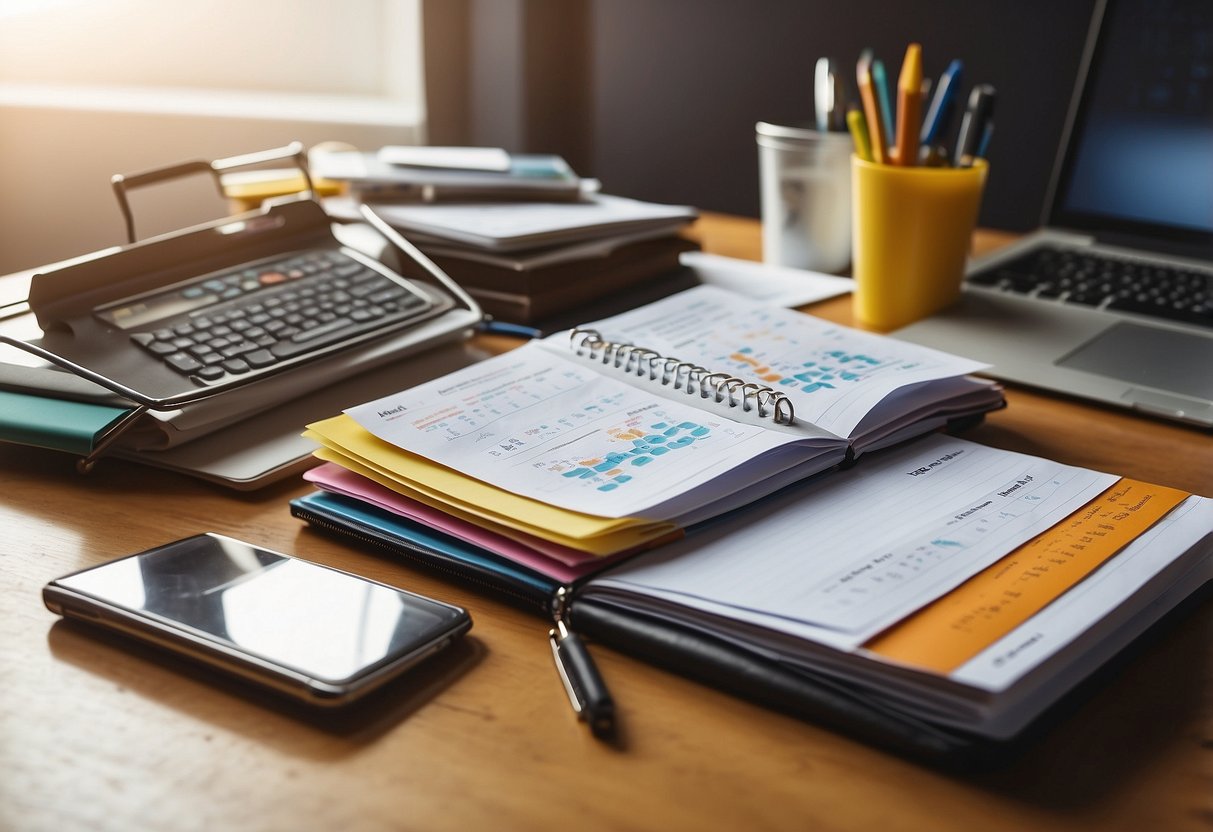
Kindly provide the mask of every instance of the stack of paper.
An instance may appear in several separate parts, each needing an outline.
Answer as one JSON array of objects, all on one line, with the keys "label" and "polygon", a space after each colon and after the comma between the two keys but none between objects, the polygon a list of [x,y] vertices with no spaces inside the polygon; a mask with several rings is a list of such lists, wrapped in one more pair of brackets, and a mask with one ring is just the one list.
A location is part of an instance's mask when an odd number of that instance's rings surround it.
[{"label": "stack of paper", "polygon": [[697,217],[689,206],[663,205],[597,193],[597,183],[580,180],[556,157],[524,157],[489,148],[385,148],[375,154],[350,151],[311,154],[316,174],[346,182],[351,195],[326,199],[326,209],[336,217],[358,220],[358,202],[372,202],[381,216],[419,246],[480,303],[485,312],[502,321],[553,330],[568,325],[558,319],[572,310],[597,305],[601,308],[577,316],[575,320],[610,314],[629,307],[617,301],[620,291],[643,292],[646,302],[695,285],[694,276],[679,266],[679,254],[698,248],[678,233]]},{"label": "stack of paper", "polygon": [[[693,286],[697,279],[679,264],[679,255],[697,249],[697,245],[679,234],[697,215],[690,207],[664,205],[592,193],[575,202],[499,202],[376,203],[376,211],[417,245],[478,301],[484,310],[496,319],[552,331],[596,315],[608,315]],[[332,214],[353,216],[356,207],[350,201],[330,200],[325,205]]]},{"label": "stack of paper", "polygon": [[1213,554],[1213,500],[941,435],[906,445],[834,475],[792,490],[593,579],[579,595],[579,602],[653,617],[702,636],[736,644],[791,671],[825,681],[857,704],[925,724],[996,739],[1012,738],[1057,699],[1209,578]]}]

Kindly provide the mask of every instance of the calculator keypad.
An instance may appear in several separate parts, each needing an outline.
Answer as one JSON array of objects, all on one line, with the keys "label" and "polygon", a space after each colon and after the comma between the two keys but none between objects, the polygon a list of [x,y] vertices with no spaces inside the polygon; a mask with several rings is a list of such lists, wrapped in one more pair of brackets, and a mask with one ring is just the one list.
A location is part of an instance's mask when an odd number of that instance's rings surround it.
[{"label": "calculator keypad", "polygon": [[432,306],[426,299],[340,251],[318,249],[222,275],[209,277],[141,301],[139,310],[172,309],[177,315],[154,323],[156,327],[130,333],[130,340],[177,372],[209,383],[254,372],[350,338],[424,315]]}]

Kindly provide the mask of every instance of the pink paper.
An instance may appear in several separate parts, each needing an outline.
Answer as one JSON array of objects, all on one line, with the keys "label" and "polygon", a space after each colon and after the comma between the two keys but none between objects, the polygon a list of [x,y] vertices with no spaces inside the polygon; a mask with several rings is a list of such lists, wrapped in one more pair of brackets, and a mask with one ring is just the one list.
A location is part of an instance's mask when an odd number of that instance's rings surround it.
[{"label": "pink paper", "polygon": [[600,557],[519,532],[517,540],[482,528],[406,497],[363,476],[330,462],[304,472],[304,478],[326,490],[361,500],[507,558],[561,582],[574,580],[597,570],[620,556]]}]

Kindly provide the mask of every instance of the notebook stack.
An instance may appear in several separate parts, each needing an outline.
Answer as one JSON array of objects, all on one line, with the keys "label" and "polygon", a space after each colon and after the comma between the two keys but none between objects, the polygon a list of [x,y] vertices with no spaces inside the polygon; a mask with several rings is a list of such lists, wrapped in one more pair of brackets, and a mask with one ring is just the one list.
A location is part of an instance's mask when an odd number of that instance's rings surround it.
[{"label": "notebook stack", "polygon": [[[312,155],[313,172],[327,180],[344,181],[350,196],[327,201],[326,208],[337,217],[356,218],[356,201],[372,201],[381,215],[430,256],[496,319],[552,332],[589,318],[613,314],[695,285],[695,277],[679,266],[679,254],[698,247],[678,234],[696,218],[693,207],[655,204],[597,193],[595,183],[577,177],[560,157],[512,155],[481,148],[385,148],[377,153],[342,152]],[[498,170],[440,168],[399,162],[417,162],[403,150],[460,151],[454,161],[438,154],[443,164],[499,165]]]},{"label": "notebook stack", "polygon": [[982,446],[936,430],[969,422],[1003,403],[999,386],[967,375],[982,368],[977,362],[770,307],[706,284],[616,317],[544,339],[308,426],[324,465],[306,474],[319,490],[291,502],[293,514],[321,529],[346,536],[546,611],[577,632],[726,690],[918,756],[956,761],[999,756],[1068,691],[1206,581],[1213,558],[1213,500],[1032,456]]},{"label": "notebook stack", "polygon": [[498,320],[535,327],[545,333],[556,331],[592,315],[611,314],[695,286],[695,277],[679,265],[680,253],[699,249],[696,244],[676,234],[685,222],[653,232],[627,233],[591,241],[513,253],[499,253],[439,244],[424,244],[423,249],[476,299],[486,313]]}]

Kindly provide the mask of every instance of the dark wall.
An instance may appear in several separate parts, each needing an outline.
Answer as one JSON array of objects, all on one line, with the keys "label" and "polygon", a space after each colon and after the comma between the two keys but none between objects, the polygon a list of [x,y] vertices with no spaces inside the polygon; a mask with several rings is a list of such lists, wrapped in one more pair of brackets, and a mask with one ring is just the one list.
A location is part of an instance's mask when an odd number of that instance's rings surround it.
[{"label": "dark wall", "polygon": [[937,77],[953,57],[965,61],[965,91],[975,82],[993,83],[999,93],[982,225],[1022,230],[1038,223],[1094,0],[1029,0],[1018,2],[939,0],[876,3],[809,0],[599,0],[593,4],[593,164],[588,173],[602,178],[606,191],[654,200],[692,203],[700,208],[757,216],[759,201],[754,123],[761,120],[782,123],[806,122],[812,118],[812,76],[817,57],[831,56],[851,67],[863,47],[874,48],[895,83],[907,42],[922,43],[925,73]]},{"label": "dark wall", "polygon": [[[832,56],[850,68],[863,47],[871,47],[885,63],[894,86],[907,42],[922,43],[925,73],[936,77],[953,57],[965,61],[965,95],[973,83],[992,83],[999,91],[982,225],[1019,230],[1037,225],[1095,0],[921,0],[879,3],[808,0],[426,0],[426,64],[432,143],[496,144],[515,151],[562,153],[584,175],[600,177],[607,192],[752,216],[759,212],[755,122],[798,123],[811,119],[813,69],[819,56]],[[446,77],[467,84],[462,97],[437,84]],[[463,30],[463,41],[448,33]]]}]

